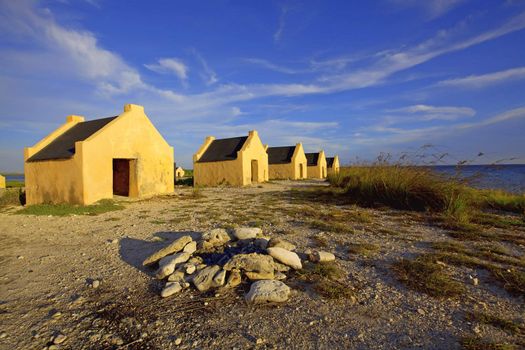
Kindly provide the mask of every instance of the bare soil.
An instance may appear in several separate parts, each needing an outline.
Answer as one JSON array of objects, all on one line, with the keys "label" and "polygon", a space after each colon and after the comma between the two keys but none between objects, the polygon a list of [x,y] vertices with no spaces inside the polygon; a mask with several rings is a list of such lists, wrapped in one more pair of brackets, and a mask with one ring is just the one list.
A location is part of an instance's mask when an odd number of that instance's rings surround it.
[{"label": "bare soil", "polygon": [[[447,231],[433,224],[425,215],[384,209],[364,209],[341,203],[317,200],[310,191],[326,184],[313,181],[296,182],[280,181],[246,188],[208,188],[195,193],[189,187],[178,187],[173,195],[158,197],[147,200],[125,202],[125,209],[93,216],[48,217],[15,214],[17,207],[0,214],[0,349],[44,349],[59,332],[67,336],[60,349],[246,349],[422,349],[459,349],[461,338],[471,336],[498,343],[525,344],[524,334],[508,332],[495,326],[467,320],[466,313],[473,311],[495,314],[522,325],[525,321],[524,295],[510,294],[484,270],[457,266],[446,266],[453,279],[464,284],[467,292],[459,298],[436,298],[407,288],[397,280],[390,266],[396,261],[432,251],[431,242],[455,241]],[[142,259],[181,235],[189,233],[197,238],[200,232],[217,227],[231,227],[237,225],[260,226],[268,237],[283,237],[296,245],[298,253],[313,247],[333,252],[346,275],[343,281],[357,298],[345,297],[330,299],[321,296],[307,283],[291,274],[286,282],[294,291],[286,304],[253,307],[242,299],[251,284],[247,281],[233,291],[202,294],[191,288],[164,300],[158,295],[164,283],[153,279],[153,269],[141,267]],[[324,224],[313,223],[309,214],[316,211],[338,212],[345,216],[346,232],[338,225],[331,231],[329,219]],[[378,246],[378,250],[361,255],[351,248],[360,242]],[[525,249],[524,245],[501,242],[517,257],[523,260]],[[525,238],[524,228],[486,228],[493,233],[511,230]],[[95,279],[101,282],[96,290],[89,285]],[[473,278],[477,278],[480,284],[474,285]]]}]

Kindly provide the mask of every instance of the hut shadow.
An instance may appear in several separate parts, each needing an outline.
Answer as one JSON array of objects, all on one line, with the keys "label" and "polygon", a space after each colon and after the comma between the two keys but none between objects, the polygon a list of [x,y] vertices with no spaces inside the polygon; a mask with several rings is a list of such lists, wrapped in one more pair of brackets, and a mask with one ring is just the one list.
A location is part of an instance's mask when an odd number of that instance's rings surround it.
[{"label": "hut shadow", "polygon": [[154,273],[154,269],[150,267],[142,265],[143,261],[149,256],[155,252],[167,246],[180,237],[187,235],[191,236],[193,240],[197,240],[201,237],[201,233],[193,231],[169,232],[156,232],[153,236],[161,239],[152,241],[126,237],[120,240],[119,254],[122,260],[140,271],[150,275]]}]

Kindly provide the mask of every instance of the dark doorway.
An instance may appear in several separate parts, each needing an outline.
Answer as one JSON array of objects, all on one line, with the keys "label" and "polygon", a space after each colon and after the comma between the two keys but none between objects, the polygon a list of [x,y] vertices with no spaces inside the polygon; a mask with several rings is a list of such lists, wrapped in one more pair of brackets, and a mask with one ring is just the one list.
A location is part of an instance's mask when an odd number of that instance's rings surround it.
[{"label": "dark doorway", "polygon": [[129,196],[130,180],[130,160],[126,159],[113,159],[113,194],[121,196]]},{"label": "dark doorway", "polygon": [[259,172],[258,165],[258,161],[256,160],[252,160],[251,163],[251,179],[252,183],[258,183],[258,170]]}]

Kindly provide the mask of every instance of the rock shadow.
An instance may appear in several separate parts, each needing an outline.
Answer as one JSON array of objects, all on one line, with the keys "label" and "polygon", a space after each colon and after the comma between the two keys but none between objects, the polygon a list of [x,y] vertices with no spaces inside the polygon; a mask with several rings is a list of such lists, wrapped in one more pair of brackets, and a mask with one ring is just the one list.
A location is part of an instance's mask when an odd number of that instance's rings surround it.
[{"label": "rock shadow", "polygon": [[177,239],[185,235],[191,236],[193,240],[197,240],[201,237],[201,233],[193,231],[167,232],[165,231],[156,233],[152,236],[160,238],[160,240],[150,241],[127,237],[120,240],[119,253],[122,260],[128,264],[147,274],[152,274],[155,270],[142,264],[144,260],[153,253],[167,246]]}]

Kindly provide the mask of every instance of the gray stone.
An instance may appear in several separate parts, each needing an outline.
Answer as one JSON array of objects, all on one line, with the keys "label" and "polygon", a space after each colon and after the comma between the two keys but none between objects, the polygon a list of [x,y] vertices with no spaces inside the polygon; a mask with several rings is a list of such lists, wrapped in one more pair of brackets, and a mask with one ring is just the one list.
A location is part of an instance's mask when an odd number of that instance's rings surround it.
[{"label": "gray stone", "polygon": [[219,287],[224,285],[225,284],[226,276],[226,271],[224,270],[219,270],[221,271],[217,272],[213,278],[213,286],[215,287]]},{"label": "gray stone", "polygon": [[233,257],[223,266],[226,271],[230,271],[236,269],[245,271],[246,276],[252,280],[265,279],[273,279],[274,275],[274,264],[273,259],[271,256],[255,253],[249,254],[238,254]]},{"label": "gray stone", "polygon": [[335,261],[335,255],[329,252],[323,251],[315,251],[308,255],[309,260],[313,262],[330,262]]},{"label": "gray stone", "polygon": [[194,241],[193,241],[189,243],[183,248],[183,252],[185,252],[191,255],[192,254],[197,250],[197,243]]},{"label": "gray stone", "polygon": [[162,279],[172,274],[175,270],[178,264],[186,262],[190,258],[190,254],[186,252],[182,252],[176,254],[167,256],[163,258],[159,261],[159,268],[156,273],[156,278]]},{"label": "gray stone", "polygon": [[273,239],[272,237],[268,243],[268,247],[279,247],[287,250],[292,251],[296,249],[296,246],[293,244],[283,239],[278,237],[274,237]]},{"label": "gray stone", "polygon": [[253,304],[260,304],[276,302],[284,302],[288,300],[290,293],[290,289],[287,285],[280,281],[270,280],[262,280],[253,283],[250,288],[249,292],[245,296],[246,301]]},{"label": "gray stone", "polygon": [[203,269],[198,271],[193,278],[193,283],[199,291],[203,292],[208,290],[214,286],[214,277],[221,268],[217,265],[209,266]]},{"label": "gray stone", "polygon": [[217,228],[219,229],[214,229],[207,231],[203,233],[198,245],[198,249],[205,252],[210,250],[216,247],[221,246],[230,241],[230,237],[225,229]]},{"label": "gray stone", "polygon": [[240,271],[236,269],[235,269],[231,271],[229,275],[226,283],[224,287],[227,288],[233,288],[237,286],[241,283],[241,279],[242,280]]},{"label": "gray stone", "polygon": [[242,227],[238,228],[235,228],[232,232],[233,236],[238,240],[253,239],[262,234],[262,230],[260,228],[252,227]]},{"label": "gray stone", "polygon": [[168,281],[171,282],[177,282],[181,283],[185,282],[184,275],[185,277],[184,271],[177,270],[170,275],[168,277]]},{"label": "gray stone", "polygon": [[287,250],[283,248],[277,247],[272,247],[267,249],[268,254],[274,258],[281,263],[289,266],[295,269],[302,269],[301,259],[299,257],[296,253]]},{"label": "gray stone", "polygon": [[144,260],[143,264],[144,266],[152,264],[158,261],[164,257],[171,254],[176,253],[182,250],[186,245],[192,241],[192,238],[188,235],[179,238],[167,246],[158,251],[154,253],[146,259]]},{"label": "gray stone", "polygon": [[182,287],[180,283],[178,282],[168,282],[163,290],[162,289],[161,296],[162,298],[168,297],[181,291],[182,289]]}]

